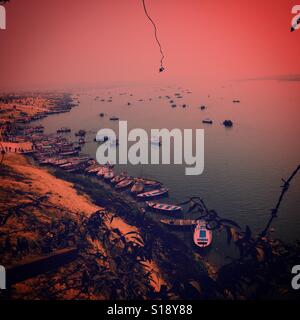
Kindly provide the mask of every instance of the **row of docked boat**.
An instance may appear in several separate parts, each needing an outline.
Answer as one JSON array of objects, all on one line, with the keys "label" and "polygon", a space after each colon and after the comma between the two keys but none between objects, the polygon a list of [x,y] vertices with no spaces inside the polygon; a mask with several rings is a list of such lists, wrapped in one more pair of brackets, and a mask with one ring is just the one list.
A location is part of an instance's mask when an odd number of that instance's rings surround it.
[{"label": "row of docked boat", "polygon": [[[61,137],[48,137],[35,143],[35,150],[39,163],[58,167],[67,172],[84,172],[87,174],[92,174],[106,182],[111,184],[115,189],[121,191],[126,190],[130,190],[130,192],[136,199],[145,201],[146,209],[166,214],[174,214],[182,212],[183,208],[181,206],[165,203],[156,202],[151,199],[153,199],[167,195],[169,190],[163,186],[160,182],[153,180],[142,178],[136,178],[129,176],[124,172],[116,175],[113,170],[113,166],[108,163],[105,165],[100,165],[94,160],[87,156],[78,156],[79,150],[74,149],[74,144]],[[185,219],[162,219],[161,223],[170,226],[194,226],[194,232],[193,236],[194,242],[197,246],[203,248],[209,246],[212,240],[212,231],[207,229],[205,222],[199,220]],[[77,151],[75,155],[72,152]]]},{"label": "row of docked boat", "polygon": [[104,181],[108,182],[117,190],[124,190],[130,187],[130,193],[138,199],[145,200],[162,196],[168,194],[168,189],[162,187],[160,182],[153,180],[141,178],[135,178],[127,175],[125,172],[115,175],[113,170],[113,166],[108,164],[102,165],[96,164],[86,168],[85,171],[88,174],[94,174],[99,178],[103,178]]}]

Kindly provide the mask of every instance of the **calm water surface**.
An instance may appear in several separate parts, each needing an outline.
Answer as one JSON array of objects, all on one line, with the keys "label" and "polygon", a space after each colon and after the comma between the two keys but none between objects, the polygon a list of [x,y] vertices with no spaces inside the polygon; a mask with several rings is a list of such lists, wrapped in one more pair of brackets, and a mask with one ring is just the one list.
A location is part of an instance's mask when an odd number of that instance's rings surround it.
[{"label": "calm water surface", "polygon": [[[180,128],[205,128],[205,166],[203,174],[198,176],[186,176],[184,172],[185,165],[138,165],[116,166],[116,171],[126,170],[130,175],[149,177],[163,182],[170,190],[169,198],[163,200],[171,203],[183,201],[191,195],[200,195],[206,202],[209,208],[214,209],[223,217],[234,219],[243,227],[248,224],[254,232],[260,231],[266,222],[280,192],[281,178],[286,178],[299,163],[300,157],[299,139],[300,135],[299,117],[300,113],[300,82],[247,81],[243,82],[232,82],[213,88],[205,88],[194,85],[189,86],[190,94],[176,86],[167,87],[144,86],[104,88],[77,90],[74,94],[79,94],[80,105],[69,113],[54,115],[40,121],[47,133],[54,133],[59,127],[68,126],[74,131],[84,129],[88,131],[87,142],[81,151],[95,158],[97,143],[93,142],[97,131],[102,128],[113,128],[118,132],[118,122],[109,121],[109,116],[117,116],[122,120],[127,120],[129,128],[143,128],[149,132],[151,128]],[[274,224],[277,236],[289,241],[299,240],[300,222],[300,175],[293,182],[279,213],[279,217]],[[223,259],[228,252],[224,234],[215,234],[213,246],[208,254],[217,262]],[[175,233],[184,239],[188,245],[193,246],[191,231]],[[227,129],[221,123],[226,119],[231,119],[234,123],[233,128]],[[213,125],[202,125],[203,118],[210,118],[214,121]],[[165,95],[169,95],[177,106],[173,108]],[[174,93],[184,91],[182,99],[175,98]],[[232,103],[233,98],[239,98],[241,103]],[[208,106],[205,111],[200,110],[201,104]],[[162,217],[158,214],[150,213],[158,219]],[[185,213],[184,217],[196,217],[190,214]],[[102,119],[98,114],[102,112],[106,115]],[[186,104],[187,108],[182,108],[182,104]],[[99,100],[94,99],[99,95]],[[107,101],[112,97],[112,102]]]}]

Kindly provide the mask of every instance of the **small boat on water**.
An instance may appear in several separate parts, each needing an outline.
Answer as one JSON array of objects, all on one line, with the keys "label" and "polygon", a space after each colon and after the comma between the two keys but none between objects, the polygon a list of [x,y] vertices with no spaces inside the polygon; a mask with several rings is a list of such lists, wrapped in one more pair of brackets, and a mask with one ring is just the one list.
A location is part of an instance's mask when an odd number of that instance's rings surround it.
[{"label": "small boat on water", "polygon": [[141,180],[143,183],[145,187],[157,187],[161,186],[161,183],[159,181],[146,179],[141,179]]},{"label": "small boat on water", "polygon": [[126,175],[124,175],[121,174],[116,176],[111,180],[112,185],[113,184],[117,184],[126,178]]},{"label": "small boat on water", "polygon": [[240,103],[240,100],[238,99],[233,99],[233,103]]},{"label": "small boat on water", "polygon": [[131,189],[131,193],[136,195],[137,194],[141,193],[142,191],[143,193],[144,188],[144,184],[142,180],[136,180],[136,181],[132,187]]},{"label": "small boat on water", "polygon": [[162,189],[157,189],[153,190],[138,194],[137,197],[137,198],[142,199],[152,198],[162,196],[167,194],[168,193],[168,189],[166,188],[160,188]]},{"label": "small boat on water", "polygon": [[205,110],[206,109],[205,105],[201,105],[200,108],[201,110]]},{"label": "small boat on water", "polygon": [[115,187],[117,189],[122,189],[130,186],[134,181],[134,179],[129,177],[128,177],[124,179],[118,183]]},{"label": "small boat on water", "polygon": [[206,223],[204,220],[198,220],[195,228],[194,231],[193,239],[195,244],[196,245],[201,248],[203,248],[207,247],[211,244],[212,240],[212,231],[208,229],[207,230]]},{"label": "small boat on water", "polygon": [[203,122],[202,123],[208,124],[212,124],[214,122],[210,119],[205,119],[201,121]]},{"label": "small boat on water", "polygon": [[232,127],[233,126],[233,122],[230,120],[225,120],[223,123],[224,126],[227,127]]},{"label": "small boat on water", "polygon": [[80,130],[74,134],[76,135],[74,136],[78,136],[82,137],[86,135],[86,131],[81,129],[82,130]]},{"label": "small boat on water", "polygon": [[160,222],[166,225],[173,226],[183,227],[184,226],[191,226],[197,224],[197,220],[191,219],[161,219]]},{"label": "small boat on water", "polygon": [[91,168],[87,168],[87,173],[91,174],[96,173],[101,169],[104,167],[101,165],[97,165]]},{"label": "small boat on water", "polygon": [[119,117],[113,116],[109,118],[109,120],[114,121],[118,121],[119,119]]},{"label": "small boat on water", "polygon": [[78,155],[79,154],[79,150],[69,150],[71,151],[61,152],[60,154],[61,156],[65,156]]},{"label": "small boat on water", "polygon": [[66,127],[63,127],[59,129],[58,128],[57,133],[66,133],[71,132],[71,129]]},{"label": "small boat on water", "polygon": [[107,173],[109,169],[103,166],[100,167],[102,168],[99,168],[96,174],[98,175],[96,176],[102,177]]},{"label": "small boat on water", "polygon": [[146,201],[147,206],[152,209],[158,211],[169,213],[180,212],[182,209],[182,207],[174,205],[164,203],[160,203],[148,201]]}]

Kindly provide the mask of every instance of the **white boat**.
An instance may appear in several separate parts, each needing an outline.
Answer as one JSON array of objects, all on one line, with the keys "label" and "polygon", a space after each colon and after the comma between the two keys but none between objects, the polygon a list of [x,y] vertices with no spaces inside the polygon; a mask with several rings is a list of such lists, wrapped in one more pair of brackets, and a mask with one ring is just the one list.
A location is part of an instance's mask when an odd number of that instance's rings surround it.
[{"label": "white boat", "polygon": [[195,245],[201,248],[203,248],[207,247],[211,244],[212,240],[212,231],[208,229],[207,230],[206,223],[204,220],[198,220],[194,230],[193,240],[194,240]]},{"label": "white boat", "polygon": [[137,197],[137,198],[142,199],[152,198],[164,195],[168,193],[168,189],[166,188],[160,188],[162,189],[157,189],[153,190],[138,194]]},{"label": "white boat", "polygon": [[147,206],[152,209],[155,210],[163,212],[167,212],[169,213],[174,212],[178,212],[182,210],[182,207],[175,205],[168,204],[164,203],[160,203],[148,201],[146,201]]}]

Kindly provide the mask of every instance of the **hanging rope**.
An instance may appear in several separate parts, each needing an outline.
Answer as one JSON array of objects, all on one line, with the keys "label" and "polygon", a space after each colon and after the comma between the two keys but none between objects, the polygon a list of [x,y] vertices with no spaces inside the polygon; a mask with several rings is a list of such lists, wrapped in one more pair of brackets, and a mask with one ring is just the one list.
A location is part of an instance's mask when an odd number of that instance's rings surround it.
[{"label": "hanging rope", "polygon": [[159,72],[162,72],[164,70],[163,63],[164,55],[161,44],[160,43],[157,36],[157,28],[154,22],[150,16],[149,15],[147,11],[146,4],[145,5],[145,0],[142,0],[145,13],[147,17],[150,21],[152,24],[154,28],[154,32],[156,41],[159,47],[161,55],[161,59],[160,62],[161,66],[159,70]]}]

